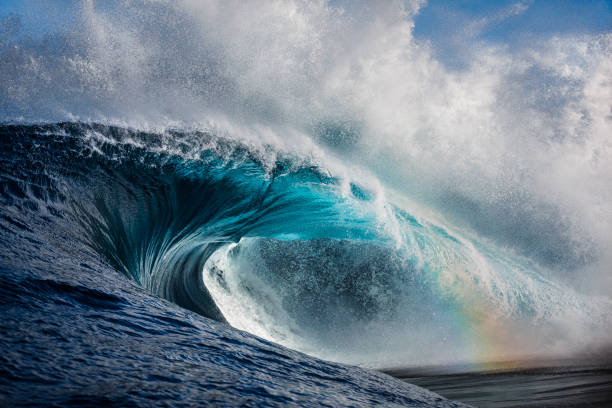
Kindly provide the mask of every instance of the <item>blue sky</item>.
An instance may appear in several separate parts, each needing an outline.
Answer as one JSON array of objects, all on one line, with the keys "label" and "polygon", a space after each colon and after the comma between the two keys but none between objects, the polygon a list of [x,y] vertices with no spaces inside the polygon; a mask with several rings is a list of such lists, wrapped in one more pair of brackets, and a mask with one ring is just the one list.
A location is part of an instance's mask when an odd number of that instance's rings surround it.
[{"label": "blue sky", "polygon": [[420,40],[429,41],[440,59],[450,65],[461,65],[463,46],[481,42],[498,44],[512,48],[518,48],[531,44],[535,40],[561,35],[599,34],[612,31],[612,1],[606,0],[531,0],[509,1],[473,0],[455,0],[451,1],[431,0],[420,12],[415,19],[414,36]]},{"label": "blue sky", "polygon": [[47,33],[68,28],[74,20],[72,15],[74,1],[70,0],[0,0],[0,16],[5,18],[9,15],[14,14],[18,15],[22,26],[23,34],[36,38],[41,36]]},{"label": "blue sky", "polygon": [[[485,30],[482,34],[483,38],[490,40],[510,40],[526,35],[547,35],[570,32],[579,33],[592,33],[608,31],[612,30],[612,1],[604,0],[546,0],[502,1],[480,0],[460,0],[446,1],[432,0],[422,9],[415,22],[415,34],[421,36],[443,37],[455,28],[469,21],[478,20],[490,16],[500,15],[507,11],[506,18],[501,18]],[[511,13],[514,6],[516,13]]]}]

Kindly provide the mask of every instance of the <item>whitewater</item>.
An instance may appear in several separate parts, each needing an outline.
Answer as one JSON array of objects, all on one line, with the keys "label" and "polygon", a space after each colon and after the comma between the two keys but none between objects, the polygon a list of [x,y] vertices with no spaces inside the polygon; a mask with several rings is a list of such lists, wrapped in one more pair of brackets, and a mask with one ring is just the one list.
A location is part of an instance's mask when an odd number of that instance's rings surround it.
[{"label": "whitewater", "polygon": [[612,321],[612,195],[611,34],[555,37],[518,50],[482,44],[470,50],[469,65],[457,70],[440,63],[430,45],[413,37],[414,20],[423,2],[362,3],[349,8],[338,2],[127,1],[102,3],[88,0],[75,3],[55,33],[35,37],[24,35],[18,15],[10,15],[0,22],[0,250],[2,326],[1,404],[76,405],[194,405],[463,406],[423,389],[372,370],[407,367],[598,355],[609,350]]}]

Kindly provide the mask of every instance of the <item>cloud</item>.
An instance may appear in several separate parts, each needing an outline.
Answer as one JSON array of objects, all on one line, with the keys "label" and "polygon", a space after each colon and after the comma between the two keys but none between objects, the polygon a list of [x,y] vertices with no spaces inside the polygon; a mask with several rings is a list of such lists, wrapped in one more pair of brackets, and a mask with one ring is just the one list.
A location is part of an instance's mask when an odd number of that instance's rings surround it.
[{"label": "cloud", "polygon": [[518,16],[527,11],[533,2],[533,0],[524,0],[512,4],[502,9],[494,14],[483,17],[474,21],[468,22],[460,32],[458,40],[463,41],[475,38],[479,36],[493,25],[500,23],[505,20]]}]

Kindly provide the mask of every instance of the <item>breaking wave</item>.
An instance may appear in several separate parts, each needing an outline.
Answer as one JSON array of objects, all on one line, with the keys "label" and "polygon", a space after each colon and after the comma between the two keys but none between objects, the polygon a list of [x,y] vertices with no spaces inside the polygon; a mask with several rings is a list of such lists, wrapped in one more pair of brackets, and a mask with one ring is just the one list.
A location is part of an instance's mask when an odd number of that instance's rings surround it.
[{"label": "breaking wave", "polygon": [[27,231],[35,218],[45,231],[31,231],[38,239],[51,239],[58,228],[73,238],[75,245],[157,295],[200,314],[301,351],[336,360],[381,366],[391,364],[486,360],[574,350],[606,337],[612,303],[604,297],[586,296],[551,278],[551,272],[523,256],[447,223],[368,178],[338,176],[310,159],[278,151],[269,146],[254,147],[207,132],[170,130],[155,132],[93,124],[64,123],[41,125],[5,125],[1,129],[3,144],[3,229]]}]

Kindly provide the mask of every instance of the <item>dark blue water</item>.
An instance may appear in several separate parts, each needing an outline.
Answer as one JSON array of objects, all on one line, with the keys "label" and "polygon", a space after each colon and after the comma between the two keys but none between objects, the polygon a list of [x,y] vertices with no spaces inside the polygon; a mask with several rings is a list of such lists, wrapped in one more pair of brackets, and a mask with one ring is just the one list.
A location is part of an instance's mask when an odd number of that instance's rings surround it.
[{"label": "dark blue water", "polygon": [[407,382],[417,384],[447,397],[468,403],[474,406],[496,408],[525,407],[612,407],[612,365],[609,351],[599,353],[598,358],[591,357],[576,359],[541,360],[501,362],[478,365],[468,364],[439,367],[391,369],[386,372]]},{"label": "dark blue water", "polygon": [[[234,406],[460,406],[433,393],[378,372],[316,359],[230,327],[202,281],[202,271],[208,257],[221,247],[247,236],[270,235],[290,218],[302,234],[324,233],[331,240],[367,233],[348,222],[341,238],[331,226],[314,227],[323,217],[336,214],[340,205],[325,194],[325,186],[335,182],[314,168],[293,166],[289,159],[276,161],[276,167],[267,173],[249,149],[204,135],[172,134],[172,150],[156,135],[96,125],[70,124],[0,127],[0,306],[2,315],[0,341],[0,406],[191,406],[195,405]],[[195,157],[188,159],[194,140],[200,140]],[[359,288],[347,289],[361,297]],[[314,199],[312,185],[319,186]]]}]

